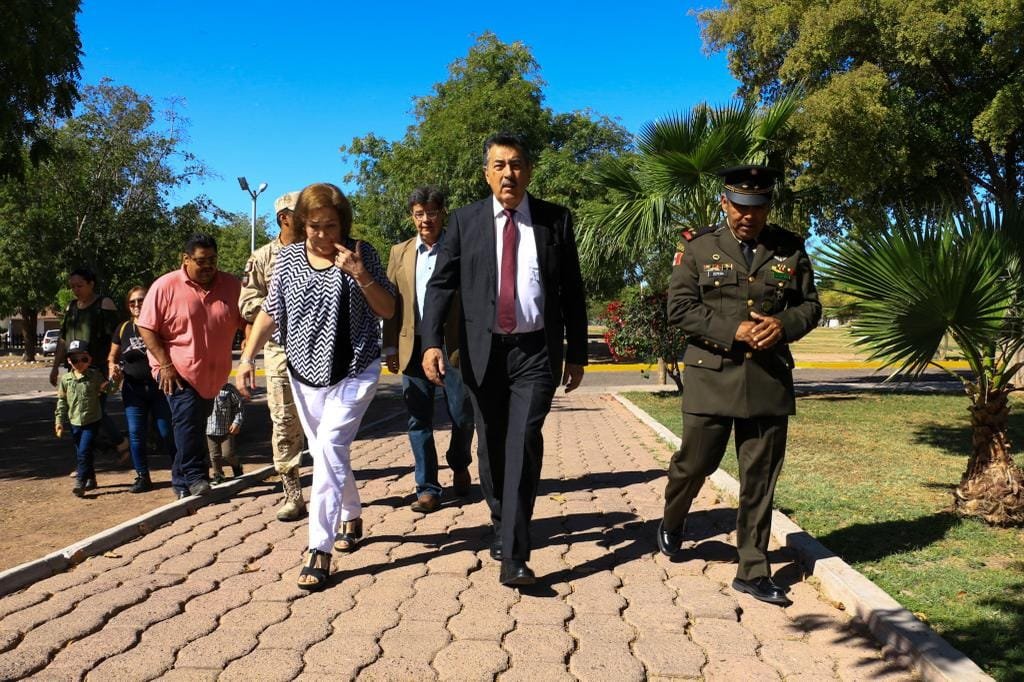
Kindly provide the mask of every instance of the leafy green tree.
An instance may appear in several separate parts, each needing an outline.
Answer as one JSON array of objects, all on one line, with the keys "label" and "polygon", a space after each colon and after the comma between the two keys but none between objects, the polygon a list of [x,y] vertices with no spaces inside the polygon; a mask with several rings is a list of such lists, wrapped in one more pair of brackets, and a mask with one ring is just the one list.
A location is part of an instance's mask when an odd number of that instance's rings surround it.
[{"label": "leafy green tree", "polygon": [[1007,209],[1021,196],[1024,126],[1024,55],[1019,41],[1024,27],[1024,4],[1018,1],[994,0],[836,0],[816,4],[795,0],[731,0],[721,8],[699,13],[706,46],[712,51],[728,50],[731,71],[742,82],[741,93],[750,101],[774,102],[797,86],[809,93],[794,124],[802,135],[794,158],[802,171],[795,184],[803,209],[822,232],[835,232],[860,225],[882,225],[890,209],[902,207],[919,216],[940,201],[966,206],[985,196]]},{"label": "leafy green tree", "polygon": [[1022,389],[1011,382],[1024,363],[1018,361],[1024,342],[1024,220],[1018,210],[1003,212],[991,206],[932,224],[894,225],[828,247],[823,251],[824,273],[858,299],[858,314],[851,325],[858,344],[870,351],[870,359],[883,359],[884,365],[915,379],[929,366],[941,367],[935,359],[947,334],[955,340],[970,368],[969,377],[949,372],[962,381],[970,403],[972,447],[966,471],[954,493],[955,508],[963,514],[978,516],[993,524],[1024,524],[1024,473],[1013,462],[1007,432],[1010,393]]},{"label": "leafy green tree", "polygon": [[577,208],[586,200],[600,195],[600,189],[579,183],[579,171],[604,155],[619,153],[629,145],[629,134],[618,124],[588,112],[556,113],[543,106],[543,85],[539,66],[527,46],[520,42],[503,43],[492,32],[481,34],[466,56],[450,64],[448,79],[433,86],[433,93],[414,99],[414,122],[400,141],[388,141],[370,132],[340,149],[356,160],[356,171],[345,179],[359,186],[352,198],[360,234],[371,243],[387,247],[412,235],[405,200],[415,187],[430,183],[447,190],[450,207],[457,207],[483,198],[489,192],[483,175],[483,140],[499,130],[520,133],[533,152],[539,150],[532,188],[539,196]]},{"label": "leafy green tree", "polygon": [[[606,193],[604,201],[590,201],[583,212],[580,231],[581,260],[587,272],[611,268],[617,264],[628,264],[629,275],[647,282],[656,291],[666,289],[673,254],[683,228],[700,228],[719,221],[722,184],[715,171],[742,162],[758,162],[785,169],[790,119],[799,101],[791,95],[762,110],[740,104],[716,108],[701,103],[687,115],[671,115],[644,126],[638,137],[636,154],[625,156],[605,156],[586,176]],[[784,200],[776,213],[784,215],[790,203]]]},{"label": "leafy green tree", "polygon": [[[0,103],[0,177],[10,176],[21,177],[27,162],[40,160],[48,149],[43,123],[53,117],[70,116],[77,97],[77,83],[80,67],[81,44],[75,19],[81,0],[5,0],[3,8],[3,29],[0,33]],[[28,155],[23,155],[23,147],[27,143]]]},{"label": "leafy green tree", "polygon": [[[251,238],[251,217],[243,213],[234,213],[221,216],[224,223],[213,227],[208,231],[218,242],[218,265],[219,269],[241,277],[244,273],[245,266],[251,254],[250,250]],[[267,222],[264,216],[258,216],[256,223],[256,247],[258,248],[270,241],[267,231]]]},{"label": "leafy green tree", "polygon": [[[172,111],[168,115],[169,131],[158,130],[151,100],[128,88],[107,82],[84,88],[80,112],[75,117],[58,122],[45,130],[52,153],[39,165],[27,165],[22,178],[8,177],[0,183],[0,245],[7,259],[0,272],[7,286],[0,289],[0,312],[20,311],[27,321],[44,307],[55,303],[68,271],[82,264],[92,267],[99,276],[101,290],[118,300],[134,284],[146,283],[178,265],[183,238],[208,221],[202,214],[210,207],[202,200],[171,211],[164,199],[171,188],[204,172],[202,165],[182,149],[184,121]],[[22,153],[26,160],[31,151],[25,146]],[[26,354],[35,353],[29,345]]]}]

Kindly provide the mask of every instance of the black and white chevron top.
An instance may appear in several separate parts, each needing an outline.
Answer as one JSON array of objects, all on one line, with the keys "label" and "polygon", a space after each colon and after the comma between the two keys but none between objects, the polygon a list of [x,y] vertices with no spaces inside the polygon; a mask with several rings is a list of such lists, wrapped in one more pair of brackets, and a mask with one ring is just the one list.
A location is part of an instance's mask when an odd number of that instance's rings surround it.
[{"label": "black and white chevron top", "polygon": [[[337,340],[346,336],[351,341],[352,357],[346,376],[356,376],[380,357],[379,330],[378,318],[371,309],[354,279],[333,265],[323,269],[316,269],[308,262],[304,241],[283,247],[277,256],[263,309],[278,325],[272,339],[284,347],[289,366],[299,380],[311,386],[324,387],[332,385],[332,369],[339,344]],[[362,242],[359,246],[364,265],[379,285],[394,294],[394,289],[381,265],[378,254],[368,243]],[[348,300],[348,334],[338,328],[344,317],[340,310],[340,302]],[[345,246],[350,249],[356,248],[355,240],[345,239]]]}]

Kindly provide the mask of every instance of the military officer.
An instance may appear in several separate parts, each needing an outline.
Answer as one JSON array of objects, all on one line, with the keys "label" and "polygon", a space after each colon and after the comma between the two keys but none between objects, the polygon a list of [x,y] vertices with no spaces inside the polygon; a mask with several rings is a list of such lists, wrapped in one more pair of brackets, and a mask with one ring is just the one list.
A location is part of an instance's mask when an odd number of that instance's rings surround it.
[{"label": "military officer", "polygon": [[720,202],[726,219],[717,226],[684,233],[685,245],[677,254],[671,276],[668,300],[668,323],[679,327],[689,339],[685,353],[682,443],[669,464],[663,519],[658,531],[658,548],[669,557],[679,552],[683,538],[685,518],[706,477],[716,470],[723,456],[730,434],[734,432],[739,465],[740,497],[737,519],[738,571],[732,587],[767,603],[789,604],[785,591],[772,580],[767,554],[774,491],[785,453],[788,419],[795,411],[790,345],[815,328],[822,314],[810,262],[801,237],[767,222],[775,182],[782,174],[765,166],[747,165],[719,171],[726,185]]},{"label": "military officer", "polygon": [[[267,396],[272,425],[272,447],[275,470],[281,477],[285,498],[284,503],[275,514],[280,521],[295,521],[305,516],[305,506],[299,473],[304,437],[288,379],[284,348],[269,340],[264,349],[264,360],[267,385]],[[297,241],[301,241],[306,237],[292,226],[292,218],[299,191],[287,193],[276,199],[274,205],[279,231],[278,237],[254,251],[247,263],[239,303],[240,312],[248,324],[252,324],[266,297],[275,260],[282,247]]]}]

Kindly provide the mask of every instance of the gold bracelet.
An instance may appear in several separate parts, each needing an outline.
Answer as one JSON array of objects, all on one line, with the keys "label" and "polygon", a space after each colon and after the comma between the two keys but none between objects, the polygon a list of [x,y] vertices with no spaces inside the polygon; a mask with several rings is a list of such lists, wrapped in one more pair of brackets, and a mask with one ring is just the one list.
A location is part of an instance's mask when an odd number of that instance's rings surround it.
[{"label": "gold bracelet", "polygon": [[371,280],[366,284],[359,284],[360,289],[365,289],[377,283],[375,279],[371,278]]},{"label": "gold bracelet", "polygon": [[164,370],[169,368],[173,368],[173,362],[170,362],[162,364],[159,367],[160,370]]}]

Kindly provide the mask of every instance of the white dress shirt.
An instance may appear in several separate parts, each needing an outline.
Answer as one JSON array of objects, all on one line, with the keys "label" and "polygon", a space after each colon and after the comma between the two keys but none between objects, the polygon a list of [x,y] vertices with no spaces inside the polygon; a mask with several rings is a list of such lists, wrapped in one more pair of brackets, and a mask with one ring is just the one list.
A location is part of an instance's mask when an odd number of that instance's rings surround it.
[{"label": "white dress shirt", "polygon": [[[515,219],[518,243],[517,256],[515,304],[516,325],[512,333],[527,333],[543,329],[544,292],[542,287],[536,237],[530,212],[528,195],[524,195],[523,199],[515,209]],[[500,290],[500,278],[502,262],[503,232],[507,218],[504,213],[504,208],[492,194],[492,211],[494,216],[496,244],[496,260],[495,301]],[[497,318],[497,304],[495,305],[494,333],[501,333]]]},{"label": "white dress shirt", "polygon": [[442,230],[437,241],[433,246],[427,246],[418,234],[416,238],[416,261],[415,272],[416,302],[420,320],[422,319],[427,285],[433,273],[440,245],[444,238],[444,233]]}]

